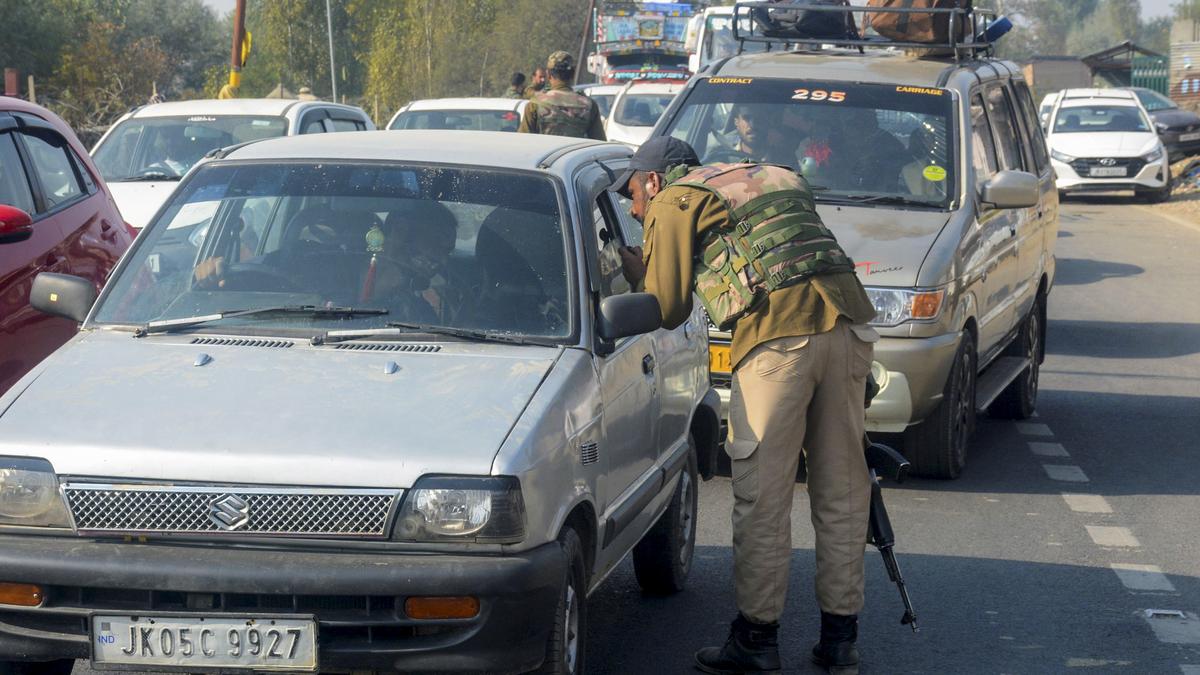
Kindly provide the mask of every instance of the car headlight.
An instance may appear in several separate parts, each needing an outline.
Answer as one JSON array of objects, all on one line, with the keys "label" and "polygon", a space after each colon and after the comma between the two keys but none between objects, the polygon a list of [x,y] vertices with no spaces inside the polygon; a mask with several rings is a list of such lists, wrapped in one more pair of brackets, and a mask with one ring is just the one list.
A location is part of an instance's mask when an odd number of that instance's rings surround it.
[{"label": "car headlight", "polygon": [[1157,133],[1161,135],[1168,132],[1169,128],[1166,124],[1160,123],[1156,123],[1155,126]]},{"label": "car headlight", "polygon": [[1051,153],[1052,158],[1058,161],[1063,163],[1070,164],[1074,162],[1076,158],[1056,150],[1052,150]]},{"label": "car headlight", "polygon": [[9,457],[0,457],[0,525],[19,526],[71,528],[71,520],[58,489],[58,480],[49,462],[40,459]]},{"label": "car headlight", "polygon": [[1149,153],[1143,156],[1143,158],[1146,162],[1151,163],[1156,162],[1162,159],[1164,152],[1164,147],[1160,144],[1153,150]]},{"label": "car headlight", "polygon": [[945,289],[924,291],[920,290],[881,288],[867,288],[866,291],[876,311],[876,316],[870,325],[881,327],[890,327],[899,325],[908,321],[926,321],[938,318],[945,295]]},{"label": "car headlight", "polygon": [[516,543],[525,537],[525,516],[523,499],[518,480],[512,477],[429,476],[421,479],[406,493],[394,535],[395,540],[438,542]]}]

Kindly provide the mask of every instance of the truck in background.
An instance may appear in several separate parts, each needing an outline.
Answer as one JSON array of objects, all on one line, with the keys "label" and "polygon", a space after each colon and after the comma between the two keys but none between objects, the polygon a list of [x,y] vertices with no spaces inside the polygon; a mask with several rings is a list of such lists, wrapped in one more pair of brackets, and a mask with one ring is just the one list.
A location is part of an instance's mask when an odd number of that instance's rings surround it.
[{"label": "truck in background", "polygon": [[[733,15],[734,7],[728,6],[707,8],[693,15],[688,23],[685,41],[685,49],[688,54],[688,67],[694,74],[710,63],[740,53],[751,53],[765,51],[769,46],[761,42],[747,42],[740,47],[734,36],[733,27]],[[742,18],[743,30],[749,32],[749,18]]]},{"label": "truck in background", "polygon": [[599,3],[593,14],[593,29],[594,51],[588,58],[588,71],[596,76],[597,82],[605,84],[623,84],[630,81],[686,81],[691,75],[685,41],[689,20],[708,5],[707,0],[698,0],[694,2],[640,2],[624,1]]}]

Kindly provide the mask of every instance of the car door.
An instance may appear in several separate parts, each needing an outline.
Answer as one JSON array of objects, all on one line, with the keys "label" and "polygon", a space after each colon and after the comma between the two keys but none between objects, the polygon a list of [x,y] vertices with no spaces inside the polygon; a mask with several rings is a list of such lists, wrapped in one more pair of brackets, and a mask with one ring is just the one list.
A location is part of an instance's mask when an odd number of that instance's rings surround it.
[{"label": "car door", "polygon": [[970,110],[972,157],[977,218],[975,233],[977,244],[968,266],[969,274],[979,279],[976,301],[979,309],[979,337],[978,351],[980,364],[986,363],[1002,345],[1003,340],[1014,323],[1014,307],[1013,290],[1018,262],[1016,239],[1018,216],[1011,210],[993,208],[982,203],[980,196],[983,187],[1000,169],[1000,159],[982,91],[977,89],[971,95]]},{"label": "car door", "polygon": [[1026,131],[1028,158],[1035,173],[1038,177],[1041,197],[1037,211],[1039,237],[1035,240],[1023,241],[1019,257],[1023,275],[1037,282],[1051,263],[1048,259],[1056,239],[1059,202],[1054,172],[1050,163],[1047,145],[1039,124],[1032,94],[1026,83],[1015,80],[1012,84],[1020,119],[1024,124]]},{"label": "car door", "polygon": [[[31,368],[69,339],[76,332],[76,325],[68,320],[50,317],[35,310],[27,303],[34,278],[41,272],[70,272],[58,216],[71,204],[58,204],[43,195],[38,177],[15,117],[0,112],[0,202],[22,209],[31,215],[34,230],[29,238],[0,244],[0,393],[4,392]],[[53,175],[53,167],[43,166],[41,170]]]}]

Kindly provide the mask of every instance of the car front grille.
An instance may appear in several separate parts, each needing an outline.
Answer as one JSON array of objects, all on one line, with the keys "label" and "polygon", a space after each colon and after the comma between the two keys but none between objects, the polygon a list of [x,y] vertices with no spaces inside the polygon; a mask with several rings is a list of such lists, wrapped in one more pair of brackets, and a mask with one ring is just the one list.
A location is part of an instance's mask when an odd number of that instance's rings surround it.
[{"label": "car front grille", "polygon": [[380,538],[387,536],[392,515],[401,495],[399,490],[340,490],[336,489],[158,485],[121,485],[69,482],[62,487],[77,529],[83,533],[144,534],[152,533]]},{"label": "car front grille", "polygon": [[1140,158],[1113,158],[1116,163],[1108,164],[1103,164],[1101,158],[1085,158],[1076,160],[1071,165],[1075,172],[1082,177],[1089,177],[1091,173],[1091,168],[1115,168],[1122,167],[1126,168],[1126,172],[1125,177],[1135,177],[1145,166],[1146,162]]}]

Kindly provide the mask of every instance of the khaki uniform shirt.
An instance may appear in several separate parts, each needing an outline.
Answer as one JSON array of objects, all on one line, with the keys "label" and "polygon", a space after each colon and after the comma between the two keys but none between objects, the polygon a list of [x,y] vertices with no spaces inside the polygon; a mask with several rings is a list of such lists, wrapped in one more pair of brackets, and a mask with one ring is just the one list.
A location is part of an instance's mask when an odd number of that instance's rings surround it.
[{"label": "khaki uniform shirt", "polygon": [[[538,109],[538,103],[532,100],[527,105],[523,113],[518,130],[519,133],[541,133],[539,126]],[[607,140],[598,104],[593,100],[589,99],[591,106],[591,115],[586,138],[603,141]],[[550,88],[554,90],[573,92],[571,88],[564,83]]]},{"label": "khaki uniform shirt", "polygon": [[524,91],[524,98],[527,99],[532,100],[535,95],[547,89],[550,85],[544,84],[540,86],[532,85],[527,86]]},{"label": "khaki uniform shirt", "polygon": [[[717,197],[708,191],[686,186],[668,186],[651,201],[645,219],[644,259],[647,266],[644,289],[659,299],[665,328],[673,328],[682,324],[692,312],[694,288],[693,267],[695,243],[711,228],[720,227],[728,222],[728,211]],[[818,334],[831,330],[839,317],[846,317],[852,324],[866,324],[875,317],[875,309],[853,271],[833,274],[814,276],[798,284],[777,290],[758,308],[738,321],[733,332],[731,360],[734,368],[756,346],[777,338]]]}]

